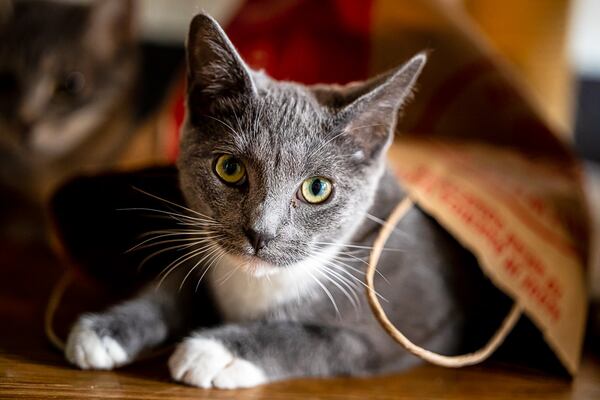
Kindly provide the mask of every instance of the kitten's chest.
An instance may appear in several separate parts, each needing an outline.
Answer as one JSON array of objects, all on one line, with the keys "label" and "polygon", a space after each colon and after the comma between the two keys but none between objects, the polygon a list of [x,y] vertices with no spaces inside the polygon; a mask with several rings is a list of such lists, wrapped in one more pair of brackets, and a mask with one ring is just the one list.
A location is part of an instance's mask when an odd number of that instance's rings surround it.
[{"label": "kitten's chest", "polygon": [[238,321],[258,319],[269,313],[277,312],[278,309],[286,305],[308,302],[315,292],[316,278],[311,271],[317,267],[311,263],[300,263],[284,271],[269,275],[259,276],[254,276],[232,262],[224,261],[210,271],[208,277],[212,292],[220,311],[227,321]]}]

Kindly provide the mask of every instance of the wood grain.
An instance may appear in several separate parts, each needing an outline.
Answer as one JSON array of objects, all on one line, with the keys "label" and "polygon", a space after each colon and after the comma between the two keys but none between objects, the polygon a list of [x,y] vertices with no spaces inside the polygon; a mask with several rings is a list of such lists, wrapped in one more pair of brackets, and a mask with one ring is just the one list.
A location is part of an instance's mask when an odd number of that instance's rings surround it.
[{"label": "wood grain", "polygon": [[[297,399],[478,399],[485,400],[509,398],[513,400],[560,399],[592,400],[600,398],[600,360],[592,354],[586,354],[580,375],[572,382],[533,371],[520,369],[507,365],[490,364],[458,370],[448,369],[426,365],[415,368],[403,374],[367,379],[298,380],[273,384],[251,389],[236,391],[205,390],[183,386],[170,381],[164,357],[145,361],[114,371],[80,371],[68,366],[60,353],[51,348],[43,334],[42,323],[43,308],[51,286],[62,272],[53,257],[44,247],[20,246],[4,242],[0,247],[0,399],[15,399],[165,399]],[[79,307],[76,293],[66,298],[69,308]]]}]

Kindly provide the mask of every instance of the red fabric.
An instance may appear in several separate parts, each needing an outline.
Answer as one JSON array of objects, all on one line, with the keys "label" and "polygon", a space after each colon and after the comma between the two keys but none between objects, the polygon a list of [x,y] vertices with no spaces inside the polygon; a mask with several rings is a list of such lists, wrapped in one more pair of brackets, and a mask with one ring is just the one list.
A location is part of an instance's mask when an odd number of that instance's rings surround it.
[{"label": "red fabric", "polygon": [[367,78],[370,55],[370,31],[372,0],[248,0],[226,30],[233,43],[250,66],[257,69],[263,69],[276,79],[292,80],[304,83],[330,82],[341,83]]},{"label": "red fabric", "polygon": [[[328,83],[346,83],[352,81],[365,79],[368,75],[370,52],[371,13],[374,0],[247,0],[226,29],[231,41],[249,65],[255,69],[263,69],[272,77],[282,80],[291,80],[308,84],[321,82]],[[173,106],[171,128],[168,153],[170,159],[175,160],[177,156],[177,144],[184,115],[184,100],[185,91],[183,86]]]},{"label": "red fabric", "polygon": [[166,148],[168,160],[174,163],[177,159],[179,151],[179,133],[185,117],[185,92],[186,86],[184,77],[179,83],[176,96],[172,106],[167,135],[168,140],[167,143],[168,148]]}]

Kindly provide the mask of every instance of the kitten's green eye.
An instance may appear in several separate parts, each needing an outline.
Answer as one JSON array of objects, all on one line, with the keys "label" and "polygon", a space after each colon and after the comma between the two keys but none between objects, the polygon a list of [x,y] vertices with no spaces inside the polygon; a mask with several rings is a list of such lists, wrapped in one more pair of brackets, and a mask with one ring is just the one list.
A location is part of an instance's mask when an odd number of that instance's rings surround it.
[{"label": "kitten's green eye", "polygon": [[214,166],[215,172],[219,178],[228,184],[238,185],[243,183],[245,181],[246,173],[243,163],[232,155],[225,154],[218,157],[216,161]]},{"label": "kitten's green eye", "polygon": [[300,191],[303,199],[307,202],[313,204],[317,204],[322,203],[327,200],[330,196],[332,192],[332,183],[328,179],[321,177],[312,177],[305,180],[302,184]]}]

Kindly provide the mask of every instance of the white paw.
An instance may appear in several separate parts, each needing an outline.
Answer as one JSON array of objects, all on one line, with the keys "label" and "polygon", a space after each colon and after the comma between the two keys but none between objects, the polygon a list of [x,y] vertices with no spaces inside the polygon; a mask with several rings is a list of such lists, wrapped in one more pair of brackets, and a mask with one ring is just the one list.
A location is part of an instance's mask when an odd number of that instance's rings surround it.
[{"label": "white paw", "polygon": [[204,388],[213,388],[230,389],[250,387],[262,384],[267,381],[262,370],[247,360],[236,358],[217,340],[199,337],[193,337],[185,340],[177,346],[176,350],[169,360],[169,366],[173,379],[187,384]]},{"label": "white paw", "polygon": [[213,386],[222,389],[230,389],[251,387],[266,383],[266,378],[262,370],[247,360],[239,359],[234,359],[232,363],[222,370],[217,375],[213,380]]},{"label": "white paw", "polygon": [[78,322],[72,329],[69,335],[66,346],[65,354],[68,361],[83,369],[110,369],[125,364],[128,360],[127,354],[120,344],[111,337],[107,336],[99,337],[91,328],[92,321],[86,318],[81,318]]}]

